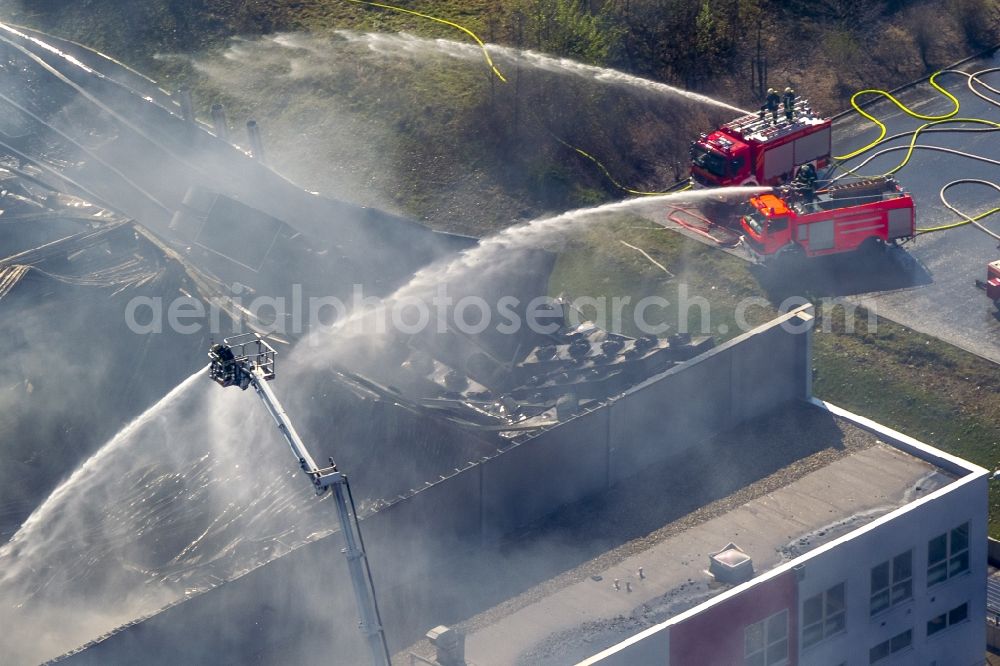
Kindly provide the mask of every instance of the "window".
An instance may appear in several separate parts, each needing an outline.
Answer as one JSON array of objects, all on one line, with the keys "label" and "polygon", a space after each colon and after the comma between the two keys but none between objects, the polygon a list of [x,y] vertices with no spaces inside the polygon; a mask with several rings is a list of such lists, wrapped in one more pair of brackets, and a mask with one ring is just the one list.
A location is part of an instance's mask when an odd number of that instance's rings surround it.
[{"label": "window", "polygon": [[695,165],[704,169],[714,175],[721,178],[726,176],[726,159],[721,153],[703,146],[696,144],[692,144],[691,149],[691,154],[692,160]]},{"label": "window", "polygon": [[845,630],[846,625],[845,618],[845,583],[839,583],[824,592],[804,600],[802,614],[802,642],[804,649]]},{"label": "window", "polygon": [[880,564],[873,568],[871,572],[871,585],[870,614],[873,616],[912,597],[912,549]]},{"label": "window", "polygon": [[748,626],[745,631],[745,666],[780,666],[787,664],[788,652],[788,610],[783,610],[766,619]]},{"label": "window", "polygon": [[963,604],[946,613],[943,613],[929,620],[927,624],[927,636],[929,637],[954,625],[965,621],[968,617],[968,603]]},{"label": "window", "polygon": [[949,613],[949,627],[964,621],[968,618],[968,604],[966,603],[953,609]]},{"label": "window", "polygon": [[928,541],[928,587],[969,570],[969,559],[968,538],[969,524],[966,523]]},{"label": "window", "polygon": [[788,217],[784,216],[779,216],[770,219],[768,223],[768,232],[777,232],[784,231],[788,226]]},{"label": "window", "polygon": [[869,664],[874,664],[892,655],[902,651],[910,647],[912,643],[912,630],[907,630],[875,646],[870,649]]}]

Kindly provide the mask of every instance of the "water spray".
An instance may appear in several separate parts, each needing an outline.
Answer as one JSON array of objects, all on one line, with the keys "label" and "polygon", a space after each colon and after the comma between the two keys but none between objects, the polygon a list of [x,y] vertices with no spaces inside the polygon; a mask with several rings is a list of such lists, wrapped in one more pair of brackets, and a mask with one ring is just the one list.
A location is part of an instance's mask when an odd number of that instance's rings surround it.
[{"label": "water spray", "polygon": [[[417,272],[408,283],[385,298],[384,304],[401,303],[411,299],[431,300],[440,284],[466,284],[482,272],[483,267],[495,266],[514,250],[541,247],[561,241],[570,231],[602,219],[606,214],[623,213],[651,213],[661,211],[664,205],[704,201],[742,202],[755,195],[772,191],[770,186],[745,186],[685,191],[668,194],[627,199],[591,207],[573,210],[549,217],[540,218],[510,227],[482,240],[475,246],[448,260],[432,265]],[[331,358],[357,356],[360,348],[348,349],[342,346],[347,342],[358,342],[370,350],[381,339],[372,335],[382,333],[368,318],[376,311],[362,310],[353,312],[326,331],[317,332],[302,343],[325,350]],[[334,334],[336,344],[328,345],[329,341],[320,338]]]},{"label": "water spray", "polygon": [[[556,57],[536,52],[490,44],[489,48],[497,58],[528,65],[538,69],[558,74],[567,74],[603,83],[625,86],[664,95],[679,96],[695,102],[723,108],[745,116],[751,112],[712,97],[609,68],[586,64],[567,58]],[[475,47],[450,40],[442,39],[430,40],[406,34],[362,33],[340,30],[335,33],[350,42],[364,43],[374,51],[385,54],[410,54],[423,50],[431,49],[453,58],[465,60],[477,59],[479,55]]]}]

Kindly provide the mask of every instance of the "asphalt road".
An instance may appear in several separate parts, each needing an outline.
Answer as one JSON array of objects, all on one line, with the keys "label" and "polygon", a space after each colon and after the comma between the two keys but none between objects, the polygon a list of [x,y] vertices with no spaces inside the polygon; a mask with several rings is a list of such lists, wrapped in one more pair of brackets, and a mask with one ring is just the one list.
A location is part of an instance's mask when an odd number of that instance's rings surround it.
[{"label": "asphalt road", "polygon": [[[920,235],[904,247],[916,264],[885,262],[871,289],[859,284],[850,299],[875,308],[878,314],[1000,363],[1000,317],[983,292],[974,286],[975,279],[985,279],[986,264],[1000,257],[997,241],[969,224],[955,229]],[[1000,167],[964,157],[928,150],[917,150],[896,178],[912,195],[916,204],[918,229],[945,225],[959,218],[940,201],[939,191],[946,183],[961,178],[976,178],[1000,183]],[[1000,131],[988,132],[923,133],[917,144],[939,146],[996,159],[1000,156]],[[962,103],[958,117],[987,119],[1000,123],[1000,107],[990,104],[969,92],[964,75],[943,74],[936,80]],[[876,138],[875,126],[855,113],[835,122],[834,145],[836,154],[846,154]],[[946,195],[954,206],[972,215],[1000,205],[996,190],[983,185],[963,184],[951,188]],[[924,115],[949,113],[954,104],[926,82],[905,90],[898,97],[904,104]],[[889,136],[918,127],[925,122],[909,117],[885,99],[866,109],[887,125]],[[905,149],[880,156],[859,171],[866,174],[881,174],[902,161]],[[971,72],[1000,66],[1000,54],[967,64],[960,69]],[[985,219],[984,225],[1000,234],[1000,213]],[[983,80],[994,87],[1000,87],[1000,71],[984,75]],[[909,143],[909,136],[888,142],[877,149]],[[861,163],[864,155],[844,163],[849,167]],[[887,281],[893,286],[884,289],[880,281]]]}]

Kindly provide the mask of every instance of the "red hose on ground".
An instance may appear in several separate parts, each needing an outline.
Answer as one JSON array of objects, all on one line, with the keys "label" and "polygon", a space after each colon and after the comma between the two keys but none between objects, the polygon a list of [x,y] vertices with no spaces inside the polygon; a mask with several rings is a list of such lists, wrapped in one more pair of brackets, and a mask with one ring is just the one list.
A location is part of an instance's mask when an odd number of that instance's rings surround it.
[{"label": "red hose on ground", "polygon": [[[667,217],[668,220],[723,247],[734,247],[739,244],[741,236],[729,229],[710,220],[694,210],[677,206],[670,206],[671,210]],[[685,220],[686,215],[689,219]]]}]

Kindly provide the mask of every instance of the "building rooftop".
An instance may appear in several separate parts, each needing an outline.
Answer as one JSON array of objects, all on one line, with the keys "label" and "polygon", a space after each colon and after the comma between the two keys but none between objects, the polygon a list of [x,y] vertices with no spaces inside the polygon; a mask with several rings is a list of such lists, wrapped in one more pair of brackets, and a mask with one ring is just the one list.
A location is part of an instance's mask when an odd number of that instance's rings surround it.
[{"label": "building rooftop", "polygon": [[[581,660],[642,630],[701,603],[733,587],[715,581],[709,573],[709,556],[733,544],[751,556],[756,577],[944,486],[957,478],[937,466],[878,440],[877,436],[815,406],[779,410],[749,426],[722,434],[706,444],[708,450],[735,445],[767,457],[811,439],[818,445],[731,492],[666,524],[623,548],[618,548],[619,557],[600,556],[464,623],[467,660],[477,666],[520,663],[570,663]],[[648,502],[667,501],[671,494],[665,488]],[[711,470],[705,470],[704,484],[719,482]],[[720,460],[719,469],[727,468],[726,460]]]}]

